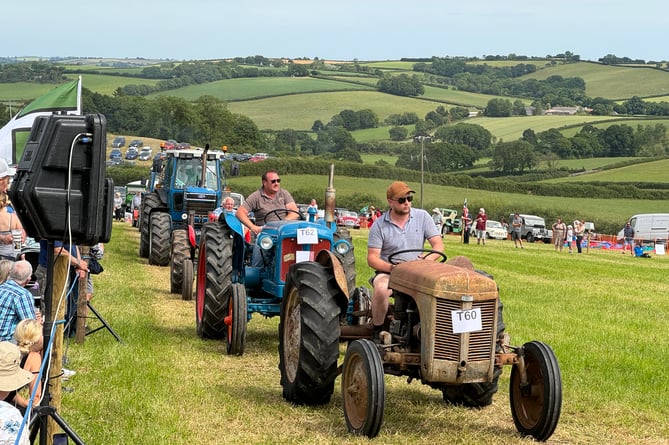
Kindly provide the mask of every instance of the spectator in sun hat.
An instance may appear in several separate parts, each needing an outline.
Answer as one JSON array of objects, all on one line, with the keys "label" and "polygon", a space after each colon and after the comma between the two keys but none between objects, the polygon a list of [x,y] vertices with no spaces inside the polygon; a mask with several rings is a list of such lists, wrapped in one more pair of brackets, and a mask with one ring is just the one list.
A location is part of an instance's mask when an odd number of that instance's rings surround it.
[{"label": "spectator in sun hat", "polygon": [[29,384],[32,380],[32,376],[31,372],[22,369],[20,364],[21,360],[21,355],[19,347],[7,341],[4,341],[0,343],[0,443],[6,443],[24,445],[29,443],[28,438],[28,428],[24,428],[20,437],[17,441],[18,434],[22,421],[22,416],[19,410],[3,400],[12,392],[19,389]]},{"label": "spectator in sun hat", "polygon": [[441,210],[438,208],[434,208],[432,211],[432,218],[436,227],[437,227],[438,232],[443,236],[442,231],[443,220],[443,216]]}]

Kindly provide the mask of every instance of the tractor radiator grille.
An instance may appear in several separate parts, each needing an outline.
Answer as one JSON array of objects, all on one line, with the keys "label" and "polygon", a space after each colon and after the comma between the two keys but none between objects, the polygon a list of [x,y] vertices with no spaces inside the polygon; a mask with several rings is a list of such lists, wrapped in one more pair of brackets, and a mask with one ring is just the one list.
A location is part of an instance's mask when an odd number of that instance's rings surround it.
[{"label": "tractor radiator grille", "polygon": [[496,308],[496,300],[477,301],[473,302],[473,308],[481,308],[482,320],[482,331],[469,332],[469,357],[461,357],[462,343],[466,340],[467,334],[453,334],[451,311],[463,309],[463,302],[442,299],[437,299],[435,348],[435,359],[448,360],[458,362],[462,360],[471,361],[490,359],[492,353],[494,321]]},{"label": "tractor radiator grille", "polygon": [[215,194],[190,193],[186,193],[185,198],[185,211],[188,212],[192,211],[198,214],[202,214],[206,215],[217,207],[217,199]]}]

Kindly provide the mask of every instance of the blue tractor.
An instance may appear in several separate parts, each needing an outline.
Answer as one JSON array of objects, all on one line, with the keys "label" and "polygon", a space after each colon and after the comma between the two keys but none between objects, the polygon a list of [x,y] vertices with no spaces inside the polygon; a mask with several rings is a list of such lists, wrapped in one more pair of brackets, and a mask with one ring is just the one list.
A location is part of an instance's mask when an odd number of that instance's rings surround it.
[{"label": "blue tractor", "polygon": [[183,299],[188,300],[192,298],[193,264],[203,225],[209,220],[210,215],[219,205],[225,186],[222,162],[224,151],[210,151],[206,149],[170,150],[164,152],[164,157],[155,159],[152,169],[149,191],[142,198],[139,227],[140,233],[139,256],[148,258],[149,264],[164,266],[170,265],[170,289],[172,293],[181,293]]},{"label": "blue tractor", "polygon": [[[267,223],[252,244],[246,240],[242,224],[233,213],[222,213],[218,220],[206,223],[203,227],[199,247],[196,290],[196,333],[202,338],[227,340],[227,354],[242,355],[245,348],[247,325],[255,312],[266,317],[279,316],[287,278],[293,265],[316,261],[338,265],[340,286],[347,291],[355,289],[355,258],[350,234],[347,229],[337,227],[334,218],[334,190],[332,186],[333,168],[331,166],[329,187],[326,192],[325,218],[316,220],[314,214],[299,214],[299,220],[285,218],[293,210],[283,209],[275,212],[280,220]],[[262,266],[251,260],[255,252],[256,258],[262,258]]]}]

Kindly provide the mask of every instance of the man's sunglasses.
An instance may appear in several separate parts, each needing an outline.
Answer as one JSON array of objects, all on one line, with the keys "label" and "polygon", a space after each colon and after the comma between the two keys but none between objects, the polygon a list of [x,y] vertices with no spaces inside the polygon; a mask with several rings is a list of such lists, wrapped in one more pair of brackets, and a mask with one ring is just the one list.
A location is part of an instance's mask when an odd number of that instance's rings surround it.
[{"label": "man's sunglasses", "polygon": [[409,195],[409,196],[396,199],[396,200],[399,204],[403,204],[408,201],[408,202],[412,202],[413,200],[413,195]]},{"label": "man's sunglasses", "polygon": [[280,178],[276,178],[278,179],[273,179],[268,181],[273,184],[280,183],[281,181],[281,179]]}]

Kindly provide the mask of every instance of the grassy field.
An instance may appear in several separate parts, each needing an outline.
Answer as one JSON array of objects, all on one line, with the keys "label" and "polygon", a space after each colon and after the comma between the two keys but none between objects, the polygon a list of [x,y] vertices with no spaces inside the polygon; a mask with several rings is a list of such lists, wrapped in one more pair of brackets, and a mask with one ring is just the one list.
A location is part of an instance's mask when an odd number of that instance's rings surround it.
[{"label": "grassy field", "polygon": [[611,181],[623,183],[626,182],[666,182],[667,172],[669,169],[669,160],[665,159],[651,162],[632,165],[609,170],[600,171],[566,178],[558,178],[545,181],[555,183],[560,183],[576,181]]},{"label": "grassy field", "polygon": [[521,79],[530,78],[543,80],[553,75],[559,75],[563,77],[582,77],[586,84],[586,94],[591,98],[601,97],[612,99],[628,99],[634,96],[643,97],[669,94],[669,72],[659,70],[652,68],[642,68],[610,66],[584,62],[560,65],[546,68],[522,77]]},{"label": "grassy field", "polygon": [[370,88],[348,82],[315,78],[262,77],[260,78],[244,78],[223,80],[199,85],[194,85],[170,91],[169,95],[192,101],[203,95],[210,95],[226,101],[239,101],[262,97],[315,92],[350,90],[369,90]]},{"label": "grassy field", "polygon": [[[83,345],[67,345],[68,366],[78,372],[66,382],[60,414],[86,443],[114,445],[136,444],[309,443],[338,444],[396,443],[407,444],[525,444],[533,442],[518,436],[513,425],[508,400],[509,368],[505,368],[494,403],[481,411],[443,405],[440,393],[416,382],[407,384],[405,379],[386,375],[385,419],[378,438],[372,441],[346,433],[339,377],[330,403],[318,409],[285,403],[279,381],[277,342],[277,318],[264,319],[256,314],[248,324],[247,346],[244,356],[226,356],[224,342],[199,340],[194,328],[194,303],[169,293],[169,267],[150,266],[137,256],[138,231],[123,223],[114,223],[112,239],[102,261],[106,272],[95,277],[94,305],[124,341],[120,344],[104,329],[87,338]],[[665,364],[669,351],[665,330],[669,307],[664,285],[669,267],[669,258],[636,259],[615,251],[592,250],[581,255],[558,254],[549,245],[535,244],[516,250],[510,241],[491,241],[483,248],[475,244],[461,245],[458,237],[446,237],[445,251],[449,256],[466,255],[480,268],[494,275],[500,287],[506,325],[514,345],[537,339],[552,346],[560,363],[563,385],[562,419],[548,444],[661,444],[669,437],[669,372]],[[359,285],[371,275],[364,263],[366,231],[354,231]],[[92,327],[100,326],[96,320],[88,321]]]},{"label": "grassy field", "polygon": [[229,103],[228,110],[251,117],[260,129],[271,129],[278,130],[289,128],[300,130],[310,130],[315,120],[320,120],[326,123],[335,115],[346,109],[356,110],[369,109],[373,110],[381,121],[391,114],[399,114],[409,111],[413,111],[422,116],[435,109],[438,104],[430,101],[396,96],[370,91],[353,92],[338,92],[305,94]]}]

